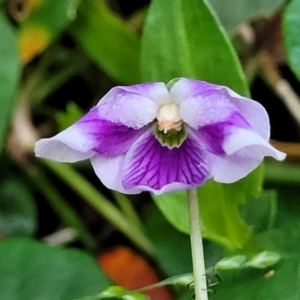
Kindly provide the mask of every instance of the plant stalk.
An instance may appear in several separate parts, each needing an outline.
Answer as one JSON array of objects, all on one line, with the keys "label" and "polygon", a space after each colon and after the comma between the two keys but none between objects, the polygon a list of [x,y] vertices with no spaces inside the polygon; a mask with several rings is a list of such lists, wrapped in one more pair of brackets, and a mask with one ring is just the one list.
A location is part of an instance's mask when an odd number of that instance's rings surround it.
[{"label": "plant stalk", "polygon": [[195,296],[195,300],[208,300],[207,289],[207,284],[205,267],[204,258],[202,237],[200,225],[199,205],[198,203],[197,188],[193,189],[189,189],[187,192],[187,196],[189,212],[190,226],[190,233],[191,247],[193,267],[194,276]]}]

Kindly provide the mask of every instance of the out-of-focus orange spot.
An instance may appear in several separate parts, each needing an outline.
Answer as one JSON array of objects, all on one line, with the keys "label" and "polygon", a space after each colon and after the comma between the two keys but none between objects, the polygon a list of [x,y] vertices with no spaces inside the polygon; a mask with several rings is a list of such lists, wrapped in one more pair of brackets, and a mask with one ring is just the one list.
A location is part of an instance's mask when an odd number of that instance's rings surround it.
[{"label": "out-of-focus orange spot", "polygon": [[29,27],[23,30],[21,30],[18,40],[19,46],[19,52],[20,58],[23,63],[27,63],[31,60],[37,55],[39,54],[45,49],[49,42],[50,38],[49,32],[44,28],[36,26],[37,27]]},{"label": "out-of-focus orange spot", "polygon": [[[134,290],[159,282],[159,279],[156,273],[147,261],[127,247],[119,246],[110,251],[103,254],[99,257],[99,262],[102,268],[106,273],[116,284],[120,285],[129,290]],[[167,288],[156,288],[158,289],[149,290],[144,292],[149,296],[151,300],[173,300]]]}]

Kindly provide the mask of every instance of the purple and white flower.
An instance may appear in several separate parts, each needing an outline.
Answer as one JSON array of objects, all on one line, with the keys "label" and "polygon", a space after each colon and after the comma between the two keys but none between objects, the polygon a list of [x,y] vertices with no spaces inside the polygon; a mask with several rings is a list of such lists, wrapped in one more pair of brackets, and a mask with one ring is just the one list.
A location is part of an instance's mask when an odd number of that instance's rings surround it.
[{"label": "purple and white flower", "polygon": [[129,194],[151,191],[157,194],[200,186],[209,178],[222,183],[232,183],[244,177],[259,165],[265,156],[270,156],[278,160],[284,160],[285,154],[277,150],[269,144],[270,127],[267,113],[259,103],[241,96],[225,86],[220,86],[201,81],[182,78],[171,81],[168,85],[157,82],[115,87],[108,92],[95,107],[73,125],[55,136],[37,141],[35,148],[36,155],[60,162],[72,162],[90,159],[96,173],[100,179],[108,188]]}]

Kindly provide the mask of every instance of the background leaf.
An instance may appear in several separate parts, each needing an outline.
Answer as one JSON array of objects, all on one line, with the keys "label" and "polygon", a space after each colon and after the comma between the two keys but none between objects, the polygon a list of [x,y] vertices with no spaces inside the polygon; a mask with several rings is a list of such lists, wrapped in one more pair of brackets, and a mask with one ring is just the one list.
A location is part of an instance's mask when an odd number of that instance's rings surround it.
[{"label": "background leaf", "polygon": [[[213,241],[232,250],[241,249],[250,237],[251,232],[251,228],[242,218],[240,212],[240,205],[245,202],[247,196],[258,196],[261,188],[263,177],[262,167],[260,167],[245,178],[235,183],[229,185],[217,183],[210,180],[203,186],[198,189],[198,193],[199,199],[202,231],[203,237]],[[160,195],[153,195],[154,201],[170,223],[176,228],[185,233],[189,233],[189,224],[186,192],[179,192]],[[254,225],[258,226],[256,219]]]},{"label": "background leaf", "polygon": [[225,272],[220,273],[219,275],[222,280],[214,289],[217,292],[209,297],[212,299],[219,300],[251,300],[255,299],[274,300],[284,299],[291,300],[297,300],[300,296],[299,284],[298,283],[300,279],[298,270],[300,266],[300,260],[299,259],[290,259],[284,260],[270,270],[249,270]]},{"label": "background leaf", "polygon": [[20,64],[18,58],[17,46],[16,37],[14,32],[11,26],[6,19],[2,12],[0,10],[0,30],[1,34],[0,45],[0,103],[1,107],[0,116],[0,148],[1,150],[4,140],[8,123],[10,119],[11,112],[14,104],[13,98],[16,93],[17,85],[19,80],[20,72]]},{"label": "background leaf", "polygon": [[226,30],[231,31],[235,29],[239,25],[243,23],[248,22],[252,19],[258,19],[264,17],[268,17],[272,15],[284,2],[284,0],[263,0],[265,1],[258,0],[254,0],[250,1],[246,0],[233,0],[227,1],[209,0],[216,11],[222,23]]},{"label": "background leaf", "polygon": [[300,79],[300,59],[299,61],[300,53],[300,38],[299,40],[300,32],[300,21],[299,17],[300,5],[300,0],[291,0],[286,6],[284,12],[283,26],[284,40],[287,57],[287,59],[291,68],[294,72],[299,81]]},{"label": "background leaf", "polygon": [[25,299],[36,300],[54,300],[63,300],[76,298],[98,293],[111,283],[107,278],[100,270],[96,262],[86,254],[77,250],[70,250],[51,247],[28,239],[5,239],[0,242],[0,298],[7,300],[21,300]]},{"label": "background leaf", "polygon": [[22,61],[26,63],[28,62],[37,55],[41,53],[59,34],[64,29],[75,19],[76,15],[77,6],[79,2],[78,0],[44,0],[37,4],[33,9],[28,18],[25,19],[20,25],[18,38],[20,55]]},{"label": "background leaf", "polygon": [[225,85],[244,95],[248,95],[248,90],[240,64],[228,38],[209,7],[204,1],[196,0],[164,0],[166,1],[153,0],[150,6],[143,33],[142,42],[142,53],[141,60],[142,78],[146,81],[162,81],[167,82],[172,79],[178,77],[186,77],[204,80],[214,83]]},{"label": "background leaf", "polygon": [[5,236],[27,235],[31,235],[35,233],[37,225],[37,212],[36,207],[33,196],[28,186],[16,177],[9,177],[5,178],[0,181],[0,233]]},{"label": "background leaf", "polygon": [[132,84],[140,82],[139,69],[140,46],[140,42],[136,34],[129,28],[125,22],[115,16],[105,5],[104,1],[85,0],[80,7],[78,18],[72,27],[72,35],[80,44],[93,61],[116,80],[124,84]]}]

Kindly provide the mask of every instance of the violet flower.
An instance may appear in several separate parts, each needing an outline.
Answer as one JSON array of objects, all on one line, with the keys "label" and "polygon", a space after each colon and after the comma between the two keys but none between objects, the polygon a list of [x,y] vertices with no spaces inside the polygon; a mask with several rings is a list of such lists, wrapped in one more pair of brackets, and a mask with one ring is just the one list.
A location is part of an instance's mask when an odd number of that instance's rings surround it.
[{"label": "violet flower", "polygon": [[123,193],[132,194],[150,190],[156,194],[190,188],[202,185],[210,178],[220,183],[232,183],[244,177],[259,165],[265,156],[270,156],[283,161],[285,154],[277,150],[269,144],[270,129],[268,116],[265,110],[259,103],[241,96],[225,86],[220,86],[201,81],[181,78],[173,80],[167,85],[160,82],[146,83],[129,86],[112,88],[93,109],[74,124],[54,137],[37,141],[35,148],[36,155],[60,162],[73,162],[90,159],[95,172],[106,187]]}]

